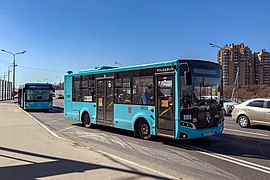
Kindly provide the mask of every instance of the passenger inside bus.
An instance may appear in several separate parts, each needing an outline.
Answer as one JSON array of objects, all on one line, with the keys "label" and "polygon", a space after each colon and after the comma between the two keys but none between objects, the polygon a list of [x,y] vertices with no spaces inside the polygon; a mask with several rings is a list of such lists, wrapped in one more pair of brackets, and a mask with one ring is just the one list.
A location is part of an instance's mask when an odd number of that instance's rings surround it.
[{"label": "passenger inside bus", "polygon": [[153,104],[154,100],[153,93],[154,95],[153,91],[153,87],[151,85],[149,86],[148,87],[144,89],[144,94],[143,92],[142,98],[143,104]]}]

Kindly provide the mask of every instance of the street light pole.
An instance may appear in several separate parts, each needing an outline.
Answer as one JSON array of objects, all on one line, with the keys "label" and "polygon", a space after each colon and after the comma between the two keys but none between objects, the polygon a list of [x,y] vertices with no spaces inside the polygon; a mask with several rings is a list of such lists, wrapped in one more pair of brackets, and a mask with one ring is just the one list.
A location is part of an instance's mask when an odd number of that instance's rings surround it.
[{"label": "street light pole", "polygon": [[7,100],[7,85],[5,77],[6,77],[6,74],[4,72],[4,100]]},{"label": "street light pole", "polygon": [[[12,65],[11,64],[8,68],[8,85],[7,83],[8,91],[8,98],[10,101],[11,97],[11,92],[10,79],[10,71],[11,73],[10,67],[14,66]],[[16,64],[15,66],[17,66]]]},{"label": "street light pole", "polygon": [[8,53],[13,55],[13,88],[12,92],[13,90],[12,96],[14,101],[15,89],[15,66],[16,68],[15,61],[15,56],[19,54],[23,54],[27,52],[28,51],[23,51],[15,53],[10,52],[3,49],[1,51]]},{"label": "street light pole", "polygon": [[209,46],[212,47],[216,47],[222,49],[222,47],[214,44],[213,43],[209,43]]},{"label": "street light pole", "polygon": [[123,67],[123,64],[119,63],[120,62],[115,61],[115,64],[117,64]]}]

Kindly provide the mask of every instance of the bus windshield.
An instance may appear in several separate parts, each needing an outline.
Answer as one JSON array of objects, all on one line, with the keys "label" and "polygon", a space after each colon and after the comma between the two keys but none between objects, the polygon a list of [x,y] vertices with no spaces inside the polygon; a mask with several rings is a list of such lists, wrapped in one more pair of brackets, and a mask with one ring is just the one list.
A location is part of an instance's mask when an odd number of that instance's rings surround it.
[{"label": "bus windshield", "polygon": [[51,99],[51,90],[47,89],[43,90],[45,89],[27,89],[26,94],[27,95],[26,98],[27,101],[50,101]]},{"label": "bus windshield", "polygon": [[[183,83],[181,83],[181,95],[182,97],[181,102],[182,108],[189,108],[193,106],[199,106],[201,102],[202,103],[203,103],[207,100],[214,100],[219,104],[223,103],[222,102],[221,100],[222,92],[221,69],[199,68],[192,68],[193,73],[192,78],[192,85],[186,85]],[[182,75],[181,80],[182,78],[181,82],[184,82],[184,78]]]}]

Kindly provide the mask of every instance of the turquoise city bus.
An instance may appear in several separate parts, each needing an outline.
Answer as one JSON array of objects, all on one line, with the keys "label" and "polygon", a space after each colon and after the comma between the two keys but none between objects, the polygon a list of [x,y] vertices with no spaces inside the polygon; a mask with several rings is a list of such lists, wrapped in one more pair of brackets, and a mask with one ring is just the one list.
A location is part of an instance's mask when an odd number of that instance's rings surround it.
[{"label": "turquoise city bus", "polygon": [[39,110],[37,109],[44,110],[48,110],[52,108],[53,106],[53,99],[52,95],[54,90],[52,84],[44,83],[27,83],[19,87],[18,94],[18,102],[19,106],[25,110]]},{"label": "turquoise city bus", "polygon": [[[64,116],[76,120],[81,121],[85,127],[89,127],[93,124],[97,124],[117,128],[134,131],[134,134],[144,139],[149,139],[151,135],[162,136],[177,139],[187,139],[205,137],[222,133],[224,126],[223,107],[223,103],[221,98],[223,94],[222,69],[219,64],[212,62],[200,60],[175,60],[165,62],[125,67],[116,67],[102,66],[80,71],[77,74],[70,71],[65,76],[64,99]],[[212,96],[218,97],[215,100]],[[208,96],[211,98],[202,98]]]}]

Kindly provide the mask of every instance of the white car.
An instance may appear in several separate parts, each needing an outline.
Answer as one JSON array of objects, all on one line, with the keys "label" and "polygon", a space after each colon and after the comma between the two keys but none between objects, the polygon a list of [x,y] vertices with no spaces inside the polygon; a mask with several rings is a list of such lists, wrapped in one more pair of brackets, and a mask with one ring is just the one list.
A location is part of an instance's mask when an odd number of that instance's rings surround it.
[{"label": "white car", "polygon": [[[234,102],[229,99],[225,97],[221,97],[221,100],[223,100],[223,107],[224,115],[231,115],[231,113],[234,108],[234,106],[238,104],[239,103]],[[216,96],[202,96],[203,99],[211,99],[211,98],[216,100],[219,98]]]},{"label": "white car", "polygon": [[224,115],[231,115],[232,112],[234,108],[234,106],[238,104],[239,103],[234,102],[227,98],[224,98],[223,101]]},{"label": "white car", "polygon": [[237,124],[238,122],[240,126],[244,128],[247,127],[252,124],[261,124],[270,125],[270,99],[268,98],[260,98],[256,99],[251,99],[244,102],[238,105],[236,105],[235,104],[234,109],[232,112],[232,119],[236,121]]}]

